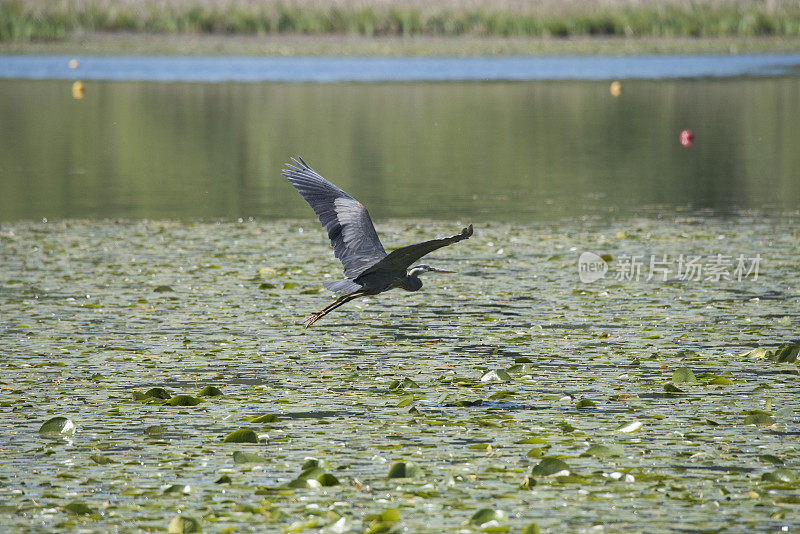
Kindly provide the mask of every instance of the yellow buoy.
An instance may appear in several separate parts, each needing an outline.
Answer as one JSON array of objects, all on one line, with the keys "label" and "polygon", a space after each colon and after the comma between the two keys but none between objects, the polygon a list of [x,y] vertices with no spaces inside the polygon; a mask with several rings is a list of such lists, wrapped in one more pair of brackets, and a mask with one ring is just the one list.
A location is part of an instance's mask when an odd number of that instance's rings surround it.
[{"label": "yellow buoy", "polygon": [[621,94],[621,84],[620,82],[615,80],[610,85],[610,94],[615,97],[619,97]]},{"label": "yellow buoy", "polygon": [[84,95],[84,84],[80,81],[75,81],[72,85],[72,95],[74,99],[82,99]]}]

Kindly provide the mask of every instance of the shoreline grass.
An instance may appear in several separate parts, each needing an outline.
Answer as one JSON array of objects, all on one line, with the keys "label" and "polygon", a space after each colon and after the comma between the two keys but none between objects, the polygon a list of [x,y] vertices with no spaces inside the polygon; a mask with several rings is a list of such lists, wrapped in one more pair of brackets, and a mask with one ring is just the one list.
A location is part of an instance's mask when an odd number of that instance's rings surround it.
[{"label": "shoreline grass", "polygon": [[520,38],[615,37],[716,37],[800,37],[800,2],[778,0],[749,1],[737,0],[708,0],[697,2],[678,0],[655,1],[651,0],[607,0],[586,6],[576,0],[557,2],[546,0],[532,7],[528,1],[448,0],[425,4],[415,0],[341,0],[325,3],[318,0],[296,0],[257,2],[253,0],[179,0],[168,4],[151,0],[77,0],[70,2],[53,2],[45,0],[0,0],[0,42],[24,42],[42,40],[65,40],[77,33],[122,32],[171,35],[340,35],[374,37],[491,37]]},{"label": "shoreline grass", "polygon": [[652,37],[629,38],[619,37],[517,38],[463,36],[455,37],[369,37],[354,35],[270,35],[264,36],[176,35],[128,33],[110,33],[72,34],[64,39],[55,41],[20,41],[0,42],[0,54],[77,55],[178,55],[215,56],[473,56],[544,55],[603,55],[792,53],[800,51],[800,37],[788,38],[765,37],[759,38],[674,38]]}]

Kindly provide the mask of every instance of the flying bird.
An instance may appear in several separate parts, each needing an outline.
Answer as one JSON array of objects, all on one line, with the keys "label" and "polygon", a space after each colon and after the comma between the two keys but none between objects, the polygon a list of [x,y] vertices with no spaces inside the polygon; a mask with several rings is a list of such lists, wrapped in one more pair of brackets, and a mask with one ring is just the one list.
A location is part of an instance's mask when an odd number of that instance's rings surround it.
[{"label": "flying bird", "polygon": [[343,264],[345,279],[324,283],[325,288],[338,295],[337,299],[319,312],[313,314],[304,321],[307,328],[335,309],[352,300],[363,296],[374,295],[396,288],[401,288],[407,291],[418,291],[423,286],[420,275],[427,272],[454,273],[422,264],[410,268],[414,263],[424,256],[438,249],[468,238],[474,233],[471,224],[457,235],[427,241],[395,249],[388,255],[381,243],[367,210],[361,203],[314,171],[302,158],[296,157],[281,172],[287,178],[314,210],[323,226],[327,231],[335,255]]}]

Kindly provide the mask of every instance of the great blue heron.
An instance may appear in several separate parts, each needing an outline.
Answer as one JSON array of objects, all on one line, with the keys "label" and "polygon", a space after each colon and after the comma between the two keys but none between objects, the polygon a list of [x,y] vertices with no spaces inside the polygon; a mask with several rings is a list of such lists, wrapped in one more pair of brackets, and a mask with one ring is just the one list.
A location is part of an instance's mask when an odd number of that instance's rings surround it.
[{"label": "great blue heron", "polygon": [[426,272],[452,273],[453,272],[421,264],[409,270],[412,264],[424,256],[440,248],[468,238],[474,233],[471,224],[460,233],[454,236],[431,240],[399,248],[387,254],[379,239],[367,209],[355,199],[317,173],[298,156],[287,164],[282,173],[313,208],[323,226],[327,230],[335,255],[343,264],[345,279],[323,283],[327,289],[339,295],[337,299],[322,310],[309,316],[304,323],[306,328],[336,308],[356,298],[381,293],[398,287],[409,291],[417,291],[423,286],[419,276]]}]

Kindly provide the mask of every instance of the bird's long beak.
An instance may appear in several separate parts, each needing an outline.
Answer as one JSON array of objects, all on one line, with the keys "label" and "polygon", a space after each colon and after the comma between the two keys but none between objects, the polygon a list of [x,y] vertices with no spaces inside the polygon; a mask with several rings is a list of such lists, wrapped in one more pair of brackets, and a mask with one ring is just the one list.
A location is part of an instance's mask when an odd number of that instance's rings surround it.
[{"label": "bird's long beak", "polygon": [[447,270],[436,268],[431,268],[430,270],[433,272],[443,273],[450,274],[456,274],[456,271]]}]

